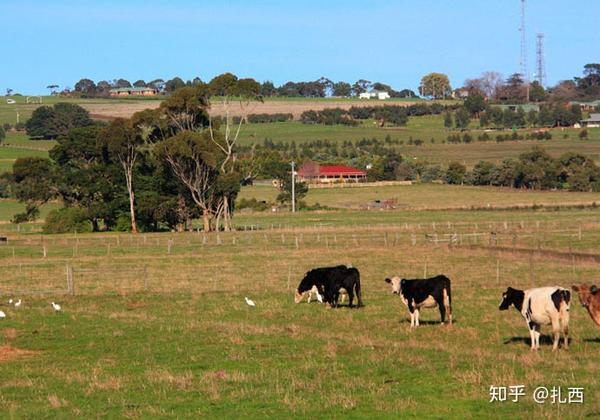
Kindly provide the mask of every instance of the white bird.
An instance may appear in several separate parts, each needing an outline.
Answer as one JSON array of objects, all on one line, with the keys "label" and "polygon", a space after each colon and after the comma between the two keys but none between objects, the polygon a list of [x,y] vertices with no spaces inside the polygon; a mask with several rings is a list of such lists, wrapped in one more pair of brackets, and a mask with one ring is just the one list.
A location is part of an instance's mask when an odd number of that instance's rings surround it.
[{"label": "white bird", "polygon": [[323,303],[323,296],[319,293],[317,291],[317,299],[319,303]]},{"label": "white bird", "polygon": [[61,311],[61,306],[58,304],[54,302],[51,302],[51,304],[53,308],[56,312]]},{"label": "white bird", "polygon": [[2,311],[0,309],[0,319],[6,318],[6,314]]},{"label": "white bird", "polygon": [[245,297],[245,300],[247,304],[248,305],[252,307],[255,307],[256,306],[255,302],[250,299],[247,297]]},{"label": "white bird", "polygon": [[15,307],[19,307],[21,305],[22,301],[20,298],[14,305]]},{"label": "white bird", "polygon": [[11,297],[8,301],[9,304],[12,304],[13,303],[13,299]]}]

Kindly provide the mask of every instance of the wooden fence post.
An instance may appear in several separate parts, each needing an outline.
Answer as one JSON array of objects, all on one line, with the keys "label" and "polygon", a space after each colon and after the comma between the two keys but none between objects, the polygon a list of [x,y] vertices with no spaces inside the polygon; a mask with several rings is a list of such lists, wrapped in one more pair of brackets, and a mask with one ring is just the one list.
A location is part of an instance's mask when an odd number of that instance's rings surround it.
[{"label": "wooden fence post", "polygon": [[147,267],[148,266],[144,265],[143,272],[144,286],[144,290],[147,291],[148,291],[148,272]]}]

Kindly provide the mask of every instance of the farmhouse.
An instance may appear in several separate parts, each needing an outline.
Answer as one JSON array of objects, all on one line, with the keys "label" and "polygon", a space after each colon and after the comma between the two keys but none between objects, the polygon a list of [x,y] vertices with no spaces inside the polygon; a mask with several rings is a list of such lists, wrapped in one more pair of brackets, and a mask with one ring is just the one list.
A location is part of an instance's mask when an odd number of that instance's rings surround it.
[{"label": "farmhouse", "polygon": [[578,105],[580,106],[582,111],[587,112],[592,112],[598,109],[600,109],[600,99],[596,100],[590,101],[589,102],[575,101],[570,102],[571,105]]},{"label": "farmhouse", "polygon": [[389,99],[390,97],[389,92],[373,90],[372,91],[366,92],[359,94],[359,99],[371,99],[375,98],[381,100]]},{"label": "farmhouse", "polygon": [[298,170],[298,176],[300,181],[310,183],[325,183],[348,182],[358,182],[361,180],[366,178],[366,172],[352,167],[341,165],[320,165],[314,162],[307,162]]},{"label": "farmhouse", "polygon": [[110,96],[154,96],[158,94],[158,90],[154,88],[148,87],[130,87],[128,88],[114,88],[109,90]]},{"label": "farmhouse", "polygon": [[596,127],[600,127],[600,113],[592,113],[588,119],[581,120],[580,123],[582,127],[588,127],[592,128]]}]

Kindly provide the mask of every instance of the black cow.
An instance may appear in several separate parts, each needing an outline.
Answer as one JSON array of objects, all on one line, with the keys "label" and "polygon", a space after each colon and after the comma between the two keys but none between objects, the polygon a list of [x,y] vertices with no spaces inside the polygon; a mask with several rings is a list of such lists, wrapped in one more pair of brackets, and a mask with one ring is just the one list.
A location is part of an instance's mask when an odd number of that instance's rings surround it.
[{"label": "black cow", "polygon": [[397,276],[384,280],[392,285],[392,293],[400,295],[404,304],[408,307],[411,317],[411,327],[415,327],[419,325],[419,310],[422,308],[431,308],[438,307],[440,312],[442,325],[445,321],[446,313],[448,313],[448,320],[451,325],[452,323],[451,294],[451,280],[442,274],[434,277],[425,279],[402,279]]},{"label": "black cow", "polygon": [[356,294],[358,301],[358,307],[363,306],[361,295],[360,276],[359,272],[356,268],[339,265],[334,267],[324,267],[311,270],[306,273],[295,292],[295,301],[298,302],[302,299],[304,293],[310,290],[314,286],[316,286],[324,301],[332,306],[337,306],[340,293],[340,289],[345,289],[349,298],[349,306],[353,307],[354,294]]}]

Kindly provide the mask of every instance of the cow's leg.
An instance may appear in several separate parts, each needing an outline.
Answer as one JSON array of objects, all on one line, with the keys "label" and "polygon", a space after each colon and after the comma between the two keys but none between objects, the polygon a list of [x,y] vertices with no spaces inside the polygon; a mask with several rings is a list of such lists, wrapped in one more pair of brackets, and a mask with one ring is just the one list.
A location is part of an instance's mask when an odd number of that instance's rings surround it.
[{"label": "cow's leg", "polygon": [[340,300],[341,298],[341,304],[344,304],[346,298],[346,294],[341,294],[340,297],[341,295]]},{"label": "cow's leg", "polygon": [[[354,295],[352,291],[350,289],[347,293],[349,300],[349,307],[352,308],[353,306]],[[345,296],[346,295],[342,295],[342,302],[343,304],[343,300]]]},{"label": "cow's leg", "polygon": [[442,304],[443,305],[439,305],[439,309],[441,318],[441,324],[443,325],[445,323],[446,309],[444,305]]},{"label": "cow's leg", "polygon": [[310,291],[309,290],[307,303],[310,303],[311,301],[312,295],[313,297],[313,293],[314,292]]},{"label": "cow's leg", "polygon": [[540,336],[540,325],[536,323],[533,323],[533,331],[534,345],[533,350],[537,351],[538,349],[539,351],[540,344],[539,346]]},{"label": "cow's leg", "polygon": [[414,312],[410,312],[411,324],[411,328],[415,326],[415,314]]},{"label": "cow's leg", "polygon": [[415,309],[415,326],[419,326],[420,325],[419,322],[419,316],[420,314],[419,309]]},{"label": "cow's leg", "polygon": [[567,312],[561,315],[563,316],[560,319],[561,324],[564,338],[564,348],[568,350],[569,343],[568,345],[569,324],[569,312]]},{"label": "cow's leg", "polygon": [[452,311],[449,292],[447,288],[443,288],[443,305],[448,315],[448,321],[451,326],[452,324]]},{"label": "cow's leg", "polygon": [[534,323],[530,321],[528,322],[529,334],[530,332],[531,349],[532,351],[536,350],[536,343],[535,334]]},{"label": "cow's leg", "polygon": [[559,343],[560,339],[560,323],[558,313],[551,317],[552,330],[553,334],[553,351],[557,351]]}]

